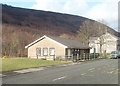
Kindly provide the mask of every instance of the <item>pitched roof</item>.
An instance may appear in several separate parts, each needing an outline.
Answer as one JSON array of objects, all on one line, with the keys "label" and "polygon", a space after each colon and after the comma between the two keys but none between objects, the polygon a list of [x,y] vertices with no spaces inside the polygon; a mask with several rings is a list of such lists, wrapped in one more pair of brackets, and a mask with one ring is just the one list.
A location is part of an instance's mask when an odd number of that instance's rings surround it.
[{"label": "pitched roof", "polygon": [[47,37],[62,44],[66,46],[68,47],[66,48],[78,48],[83,49],[87,49],[91,48],[87,45],[85,45],[78,41],[70,39],[63,38],[59,37],[51,36],[44,36],[39,39],[24,47],[27,48],[39,41],[46,37]]}]

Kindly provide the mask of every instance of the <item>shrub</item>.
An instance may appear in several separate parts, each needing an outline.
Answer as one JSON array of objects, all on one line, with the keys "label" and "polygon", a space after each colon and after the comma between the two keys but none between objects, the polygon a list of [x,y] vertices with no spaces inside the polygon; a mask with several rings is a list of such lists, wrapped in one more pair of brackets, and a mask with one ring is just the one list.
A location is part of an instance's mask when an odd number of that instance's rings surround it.
[{"label": "shrub", "polygon": [[99,53],[95,53],[95,57],[94,57],[94,53],[91,53],[90,56],[90,58],[97,58],[100,56]]},{"label": "shrub", "polygon": [[2,56],[3,59],[8,58],[8,56]]}]

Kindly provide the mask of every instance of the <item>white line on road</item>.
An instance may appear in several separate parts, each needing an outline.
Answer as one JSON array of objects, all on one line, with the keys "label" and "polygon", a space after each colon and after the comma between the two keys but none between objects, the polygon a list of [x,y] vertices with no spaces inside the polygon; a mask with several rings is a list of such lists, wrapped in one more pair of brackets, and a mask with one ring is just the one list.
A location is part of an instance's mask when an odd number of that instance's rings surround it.
[{"label": "white line on road", "polygon": [[96,68],[92,68],[88,70],[90,70],[90,71],[95,69]]},{"label": "white line on road", "polygon": [[87,74],[88,73],[84,73],[80,75],[82,75],[82,76]]},{"label": "white line on road", "polygon": [[107,72],[107,74],[111,74],[115,71],[109,71],[111,72]]},{"label": "white line on road", "polygon": [[60,80],[66,78],[66,76],[64,76],[62,77],[51,80],[53,81]]},{"label": "white line on road", "polygon": [[7,75],[0,74],[0,78],[5,76]]},{"label": "white line on road", "polygon": [[15,71],[13,72],[22,73],[26,73],[33,72],[37,71],[44,70],[43,68],[29,68],[31,69],[26,69]]}]

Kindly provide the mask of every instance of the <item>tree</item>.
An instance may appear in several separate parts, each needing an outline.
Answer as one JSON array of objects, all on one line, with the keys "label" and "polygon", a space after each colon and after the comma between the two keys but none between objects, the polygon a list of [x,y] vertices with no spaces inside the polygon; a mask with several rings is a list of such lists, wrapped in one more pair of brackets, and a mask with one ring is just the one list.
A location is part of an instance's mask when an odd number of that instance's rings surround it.
[{"label": "tree", "polygon": [[[100,47],[100,57],[102,57],[102,52],[103,54],[102,50],[102,46],[107,43],[106,41],[108,37],[105,35],[107,32],[108,28],[105,24],[105,21],[103,20],[98,20],[102,23],[104,24],[98,24],[97,22],[96,26],[98,27],[98,31],[100,32],[97,33],[99,38],[97,45],[98,43]],[[105,53],[106,55],[106,50]]]},{"label": "tree", "polygon": [[102,35],[104,31],[103,31],[105,27],[106,26],[97,22],[92,22],[89,20],[86,21],[84,21],[80,27],[79,31],[77,33],[77,39],[79,40],[85,44],[89,44],[89,39],[90,37],[94,37]]},{"label": "tree", "polygon": [[[78,41],[79,40],[84,44],[89,44],[89,39],[92,35],[92,34],[91,30],[92,32],[94,28],[93,29],[93,25],[94,23],[88,20],[86,21],[84,21],[80,27],[79,31],[76,33],[78,33],[77,36]],[[94,32],[94,34],[95,34],[95,33]]]},{"label": "tree", "polygon": [[10,56],[19,55],[23,54],[21,55],[26,55],[27,53],[25,52],[27,52],[24,47],[31,42],[36,38],[40,35],[38,34],[32,33],[25,30],[23,30],[27,28],[22,26],[22,27],[15,25],[17,26],[13,25],[15,26],[8,24],[2,24],[2,55],[5,56]]},{"label": "tree", "polygon": [[105,24],[100,23],[96,22],[92,22],[88,20],[89,21],[84,21],[82,25],[81,25],[77,35],[77,39],[81,41],[82,43],[87,44],[89,45],[90,39],[89,41],[90,37],[99,37],[99,42],[96,44],[99,44],[100,48],[100,55],[102,52],[102,47],[106,42],[105,43],[106,37],[101,35],[105,34],[107,32],[108,28]]},{"label": "tree", "polygon": [[105,43],[106,45],[106,40],[105,42],[106,38],[105,36],[100,36],[97,44],[99,44],[100,48],[100,57],[102,54],[102,47]]}]

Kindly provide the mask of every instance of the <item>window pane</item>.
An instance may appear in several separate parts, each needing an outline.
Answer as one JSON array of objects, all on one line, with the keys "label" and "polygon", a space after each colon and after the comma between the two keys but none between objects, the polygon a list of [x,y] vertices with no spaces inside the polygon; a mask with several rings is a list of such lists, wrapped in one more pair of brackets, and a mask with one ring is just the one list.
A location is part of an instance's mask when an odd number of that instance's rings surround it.
[{"label": "window pane", "polygon": [[42,49],[38,48],[37,47],[36,52],[37,55],[41,55],[41,50]]},{"label": "window pane", "polygon": [[53,55],[55,55],[55,49],[54,48],[50,48],[50,53],[51,57]]},{"label": "window pane", "polygon": [[48,55],[48,49],[47,48],[43,48],[43,55]]},{"label": "window pane", "polygon": [[71,50],[70,49],[66,50],[69,52],[67,52],[68,54],[68,58],[71,58]]}]

